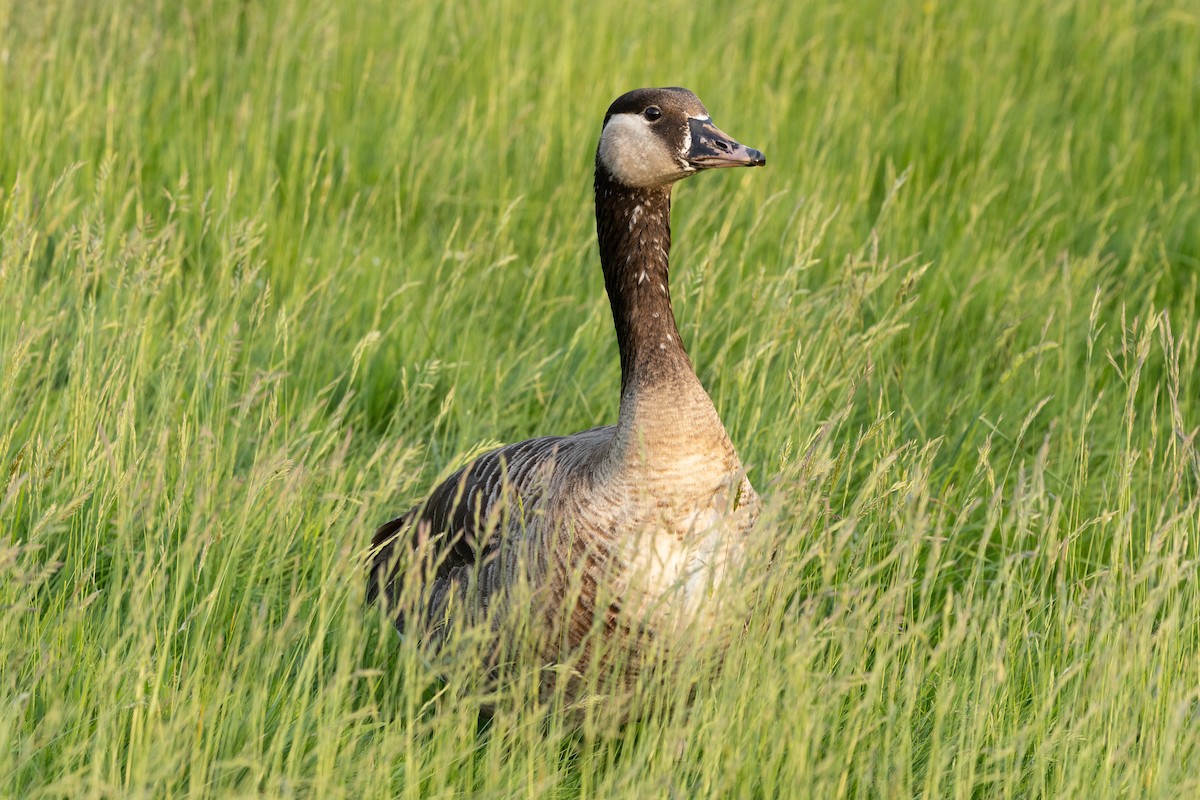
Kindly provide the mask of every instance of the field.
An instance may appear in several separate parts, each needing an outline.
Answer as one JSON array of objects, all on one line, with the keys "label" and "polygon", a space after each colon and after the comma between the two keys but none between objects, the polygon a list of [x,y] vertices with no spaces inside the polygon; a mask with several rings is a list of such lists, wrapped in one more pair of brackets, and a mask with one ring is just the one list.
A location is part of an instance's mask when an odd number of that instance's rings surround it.
[{"label": "field", "polygon": [[[0,797],[702,797],[1159,798],[1200,796],[1200,16],[1191,1],[765,3],[463,2],[0,1]],[[438,677],[364,600],[362,561],[374,526],[405,509],[469,456],[495,444],[614,421],[619,367],[592,229],[591,170],[603,109],[626,88],[676,84],[695,89],[725,131],[768,155],[767,169],[700,175],[675,190],[672,287],[682,337],[767,505],[757,536],[775,556],[758,574],[747,625],[718,670],[700,659],[669,685],[648,683],[632,701],[640,720],[620,726],[601,701],[582,727],[513,686],[481,725],[469,664]]]}]

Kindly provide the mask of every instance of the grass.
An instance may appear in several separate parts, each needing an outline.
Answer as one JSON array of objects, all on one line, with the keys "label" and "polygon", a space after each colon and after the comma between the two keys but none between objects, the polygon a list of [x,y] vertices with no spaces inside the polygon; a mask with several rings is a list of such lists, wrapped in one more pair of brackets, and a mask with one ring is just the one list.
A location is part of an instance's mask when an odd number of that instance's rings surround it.
[{"label": "grass", "polygon": [[[575,797],[1187,797],[1200,795],[1200,311],[1200,16],[1188,2],[883,3],[606,4],[245,2],[0,3],[0,753],[0,795],[15,797]],[[445,686],[363,601],[361,560],[374,528],[483,446],[613,421],[618,365],[591,229],[590,172],[601,112],[621,90],[668,83],[695,88],[724,130],[768,154],[768,169],[698,177],[676,191],[673,289],[683,337],[768,507],[758,535],[773,550],[748,626],[717,673],[689,664],[678,686],[648,686],[632,700],[646,718],[621,728],[599,712],[580,730],[513,688],[480,732],[466,663]]]}]

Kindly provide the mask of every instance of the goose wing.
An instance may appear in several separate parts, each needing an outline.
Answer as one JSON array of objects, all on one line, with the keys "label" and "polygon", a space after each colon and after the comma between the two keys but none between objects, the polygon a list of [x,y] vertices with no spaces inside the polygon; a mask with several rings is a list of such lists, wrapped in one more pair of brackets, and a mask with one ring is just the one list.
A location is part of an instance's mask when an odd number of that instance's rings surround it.
[{"label": "goose wing", "polygon": [[477,577],[477,594],[472,595],[483,608],[487,606],[492,595],[502,589],[497,559],[506,537],[519,534],[523,526],[504,524],[504,515],[535,509],[555,467],[579,448],[589,449],[600,440],[593,434],[611,430],[611,426],[570,436],[539,437],[499,448],[480,456],[439,484],[425,502],[377,528],[373,540],[367,601],[386,596],[396,627],[403,634],[409,626],[401,599],[412,582],[419,581],[428,593],[421,601],[423,619],[416,626],[438,640],[452,594]]}]

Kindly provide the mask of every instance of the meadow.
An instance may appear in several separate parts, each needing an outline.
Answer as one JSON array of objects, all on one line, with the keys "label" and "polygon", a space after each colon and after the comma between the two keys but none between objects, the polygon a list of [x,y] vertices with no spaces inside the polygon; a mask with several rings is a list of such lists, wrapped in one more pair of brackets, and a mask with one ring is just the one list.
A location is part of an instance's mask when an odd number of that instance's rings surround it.
[{"label": "meadow", "polygon": [[[612,3],[227,0],[0,3],[0,797],[347,797],[1171,798],[1200,796],[1200,15],[1194,3],[1141,1]],[[725,131],[768,155],[766,169],[701,175],[675,190],[672,286],[682,338],[766,504],[757,534],[775,556],[759,575],[747,623],[718,670],[697,662],[676,686],[647,683],[626,726],[599,712],[581,728],[515,686],[482,726],[468,664],[443,682],[364,600],[363,560],[374,527],[419,500],[432,483],[490,445],[613,422],[618,402],[618,359],[594,241],[590,175],[603,109],[622,91],[650,84],[693,88]]]}]

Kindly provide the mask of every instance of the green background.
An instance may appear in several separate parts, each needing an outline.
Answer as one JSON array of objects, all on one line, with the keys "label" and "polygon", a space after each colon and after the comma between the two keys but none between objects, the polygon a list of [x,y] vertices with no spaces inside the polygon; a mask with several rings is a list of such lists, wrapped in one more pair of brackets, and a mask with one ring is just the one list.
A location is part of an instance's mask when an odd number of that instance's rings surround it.
[{"label": "green background", "polygon": [[[16,797],[626,797],[1186,797],[1200,794],[1200,391],[1195,374],[1200,332],[1200,11],[1187,1],[658,3],[225,1],[0,2],[0,795]],[[419,500],[434,481],[490,445],[614,421],[619,367],[594,244],[590,171],[604,108],[627,88],[677,84],[697,91],[723,130],[768,155],[767,169],[698,176],[675,191],[672,288],[682,336],[767,506],[757,535],[775,553],[748,625],[719,672],[688,665],[678,687],[643,687],[641,720],[623,727],[599,711],[580,729],[515,686],[481,732],[467,663],[445,685],[363,600],[361,561],[374,526]]]}]

